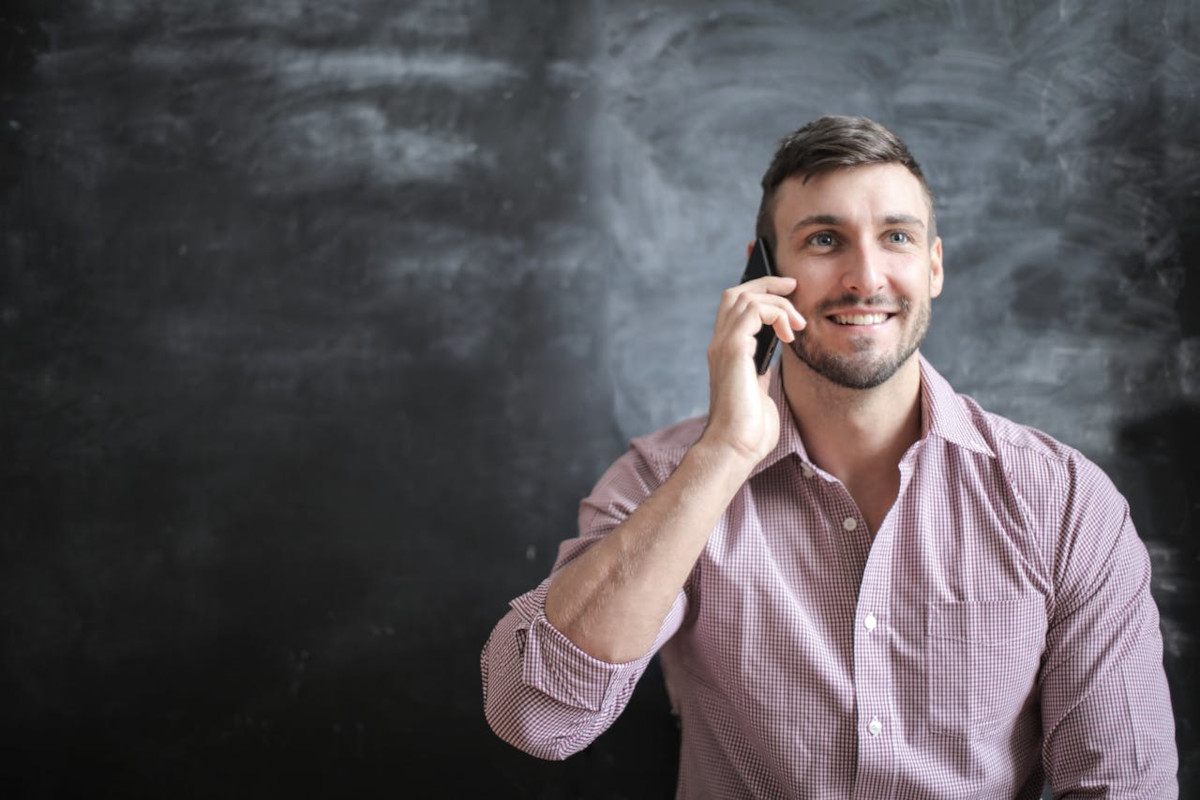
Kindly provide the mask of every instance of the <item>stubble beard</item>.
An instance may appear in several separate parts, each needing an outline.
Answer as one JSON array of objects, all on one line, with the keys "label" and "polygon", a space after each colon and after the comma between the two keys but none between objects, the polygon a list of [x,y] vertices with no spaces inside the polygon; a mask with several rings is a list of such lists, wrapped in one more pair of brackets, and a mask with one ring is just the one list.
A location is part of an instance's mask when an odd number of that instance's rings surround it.
[{"label": "stubble beard", "polygon": [[[909,360],[922,344],[930,326],[931,302],[922,303],[915,310],[915,316],[910,317],[914,310],[911,302],[902,298],[898,304],[900,309],[897,318],[910,324],[907,334],[894,351],[872,359],[867,353],[876,346],[873,338],[866,335],[852,339],[851,344],[855,352],[849,356],[820,349],[812,340],[807,330],[800,331],[790,345],[792,352],[816,373],[838,386],[858,390],[872,389],[886,382]],[[839,306],[855,303],[855,298],[840,298],[822,304],[816,311],[820,313],[822,309],[833,310]],[[858,301],[859,306],[886,305],[888,298],[875,297],[866,302]]]}]

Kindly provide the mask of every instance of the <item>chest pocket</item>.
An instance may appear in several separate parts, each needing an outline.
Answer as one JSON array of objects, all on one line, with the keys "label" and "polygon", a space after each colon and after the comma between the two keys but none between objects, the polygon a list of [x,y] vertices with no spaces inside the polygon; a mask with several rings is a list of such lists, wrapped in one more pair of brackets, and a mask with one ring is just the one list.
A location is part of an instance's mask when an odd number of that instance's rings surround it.
[{"label": "chest pocket", "polygon": [[1045,639],[1046,625],[1044,600],[1039,596],[1026,599],[977,602],[931,602],[926,605],[925,669],[928,691],[930,729],[937,734],[969,739],[986,737],[998,729],[1009,727],[1033,693]]}]

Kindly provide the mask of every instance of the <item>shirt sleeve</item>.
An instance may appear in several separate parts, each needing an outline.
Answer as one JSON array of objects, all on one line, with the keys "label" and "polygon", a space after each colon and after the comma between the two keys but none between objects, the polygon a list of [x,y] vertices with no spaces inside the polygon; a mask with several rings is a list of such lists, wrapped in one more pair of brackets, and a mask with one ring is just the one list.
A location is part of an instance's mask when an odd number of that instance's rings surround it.
[{"label": "shirt sleeve", "polygon": [[636,450],[631,449],[606,472],[589,497],[580,503],[579,536],[562,543],[551,576],[533,590],[512,600],[510,609],[493,630],[480,656],[485,716],[497,736],[533,756],[560,761],[584,748],[607,730],[625,708],[640,677],[655,654],[678,629],[686,612],[686,596],[682,590],[665,618],[652,650],[638,660],[617,664],[597,660],[577,647],[545,617],[545,599],[553,574],[626,519],[663,480]]},{"label": "shirt sleeve", "polygon": [[1042,675],[1043,760],[1056,798],[1176,798],[1178,761],[1172,710],[1162,659],[1163,653],[1158,612],[1150,591],[1150,559],[1136,532],[1125,500],[1098,467],[1083,459],[1070,462],[1062,493],[1061,529],[1055,567],[1055,592]]}]

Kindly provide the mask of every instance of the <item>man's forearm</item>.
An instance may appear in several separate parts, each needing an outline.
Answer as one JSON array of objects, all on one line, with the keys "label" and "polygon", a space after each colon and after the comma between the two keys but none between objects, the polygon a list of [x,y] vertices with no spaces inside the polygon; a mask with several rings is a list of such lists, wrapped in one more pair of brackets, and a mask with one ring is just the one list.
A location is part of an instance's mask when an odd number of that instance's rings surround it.
[{"label": "man's forearm", "polygon": [[672,475],[643,504],[620,525],[555,575],[546,598],[546,618],[578,647],[595,658],[614,664],[638,659],[652,647],[661,624],[705,546],[709,534],[755,465],[701,439],[689,452]]}]

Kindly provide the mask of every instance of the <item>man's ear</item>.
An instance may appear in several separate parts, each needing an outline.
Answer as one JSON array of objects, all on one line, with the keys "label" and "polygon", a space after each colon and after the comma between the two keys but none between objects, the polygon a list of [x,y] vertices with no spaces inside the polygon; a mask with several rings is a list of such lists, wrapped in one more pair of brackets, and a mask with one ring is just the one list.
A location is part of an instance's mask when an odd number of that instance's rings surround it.
[{"label": "man's ear", "polygon": [[930,250],[931,271],[930,282],[930,298],[939,296],[942,290],[944,277],[942,241],[941,237],[937,237]]}]

